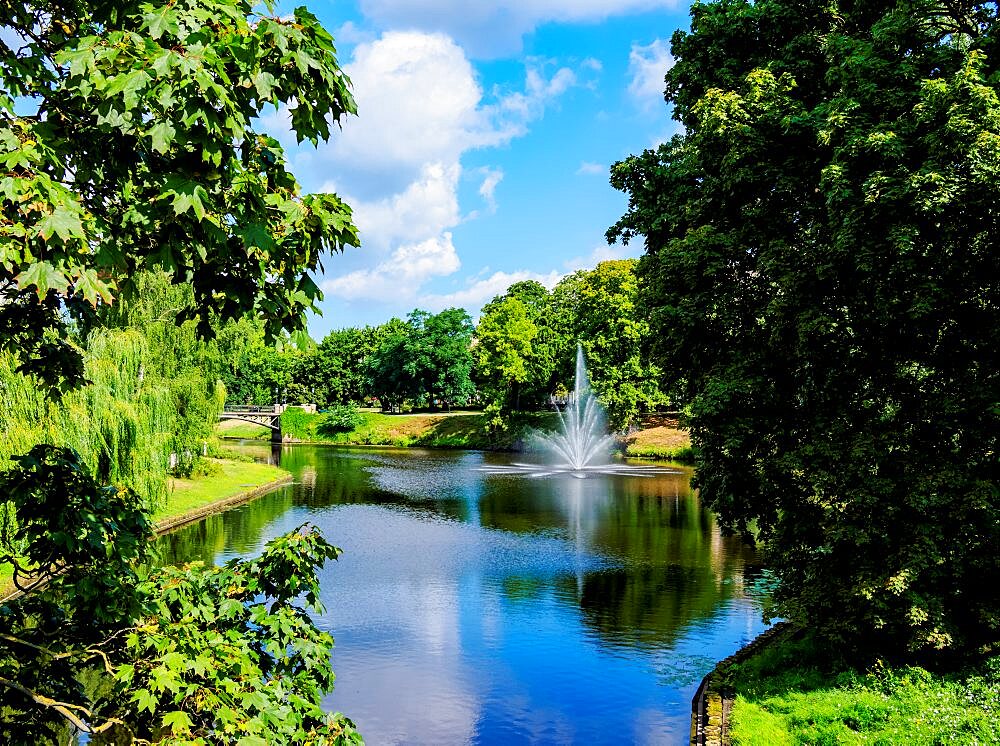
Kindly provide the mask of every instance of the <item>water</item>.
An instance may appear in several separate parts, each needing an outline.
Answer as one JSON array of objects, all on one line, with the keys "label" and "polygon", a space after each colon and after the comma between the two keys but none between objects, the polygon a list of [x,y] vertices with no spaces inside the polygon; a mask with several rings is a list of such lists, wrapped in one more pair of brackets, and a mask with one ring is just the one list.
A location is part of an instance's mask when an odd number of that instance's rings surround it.
[{"label": "water", "polygon": [[[540,480],[483,473],[476,468],[511,464],[506,454],[291,446],[282,450],[282,465],[295,473],[296,483],[247,505],[162,538],[166,560],[215,562],[258,553],[266,541],[309,520],[346,553],[322,572],[323,600],[328,611],[318,622],[335,635],[337,688],[323,704],[351,715],[370,744],[687,743],[691,697],[705,672],[763,630],[755,588],[761,572],[756,555],[737,540],[723,537],[691,491],[687,470],[644,477],[590,474],[586,480],[555,476]],[[265,456],[269,449],[246,445],[246,450]]]}]

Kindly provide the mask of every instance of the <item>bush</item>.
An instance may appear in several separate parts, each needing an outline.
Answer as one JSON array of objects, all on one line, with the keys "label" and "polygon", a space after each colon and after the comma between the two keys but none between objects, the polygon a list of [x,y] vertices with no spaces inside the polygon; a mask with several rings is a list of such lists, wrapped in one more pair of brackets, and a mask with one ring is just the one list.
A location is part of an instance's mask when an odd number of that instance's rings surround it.
[{"label": "bush", "polygon": [[281,413],[281,426],[282,434],[286,435],[298,440],[312,440],[314,437],[314,432],[315,416],[307,413],[300,407],[289,407]]},{"label": "bush", "polygon": [[363,416],[354,407],[347,405],[338,405],[331,408],[321,417],[316,425],[316,431],[322,435],[334,435],[349,432],[363,424]]}]

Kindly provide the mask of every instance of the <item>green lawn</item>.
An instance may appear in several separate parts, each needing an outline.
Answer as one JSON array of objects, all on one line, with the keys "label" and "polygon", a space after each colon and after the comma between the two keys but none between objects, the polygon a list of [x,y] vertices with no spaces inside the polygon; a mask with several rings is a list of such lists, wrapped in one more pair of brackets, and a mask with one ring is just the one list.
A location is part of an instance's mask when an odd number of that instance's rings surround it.
[{"label": "green lawn", "polygon": [[209,466],[210,472],[191,479],[170,479],[170,493],[164,506],[155,512],[153,518],[156,523],[234,496],[240,493],[248,491],[288,475],[288,472],[274,466],[266,464],[215,459],[204,459]]},{"label": "green lawn", "polygon": [[742,664],[733,665],[727,678],[737,695],[731,715],[730,739],[735,746],[781,746],[788,744],[896,744],[905,745],[957,743],[966,744],[1000,744],[1000,657],[950,673],[934,673],[915,666],[889,666],[879,662],[863,670],[833,663],[808,639],[781,638]]}]

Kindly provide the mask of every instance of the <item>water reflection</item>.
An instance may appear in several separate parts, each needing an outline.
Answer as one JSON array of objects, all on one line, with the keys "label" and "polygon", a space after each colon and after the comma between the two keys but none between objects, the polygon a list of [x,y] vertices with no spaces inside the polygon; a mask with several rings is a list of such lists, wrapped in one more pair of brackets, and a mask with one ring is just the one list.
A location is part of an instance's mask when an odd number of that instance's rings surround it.
[{"label": "water reflection", "polygon": [[[690,698],[699,679],[710,667],[763,629],[751,585],[759,569],[755,554],[736,539],[724,538],[690,489],[688,472],[655,477],[530,480],[477,473],[476,466],[510,462],[505,455],[459,452],[283,447],[281,463],[296,475],[295,483],[248,505],[163,538],[163,561],[221,560],[258,551],[269,538],[309,520],[346,551],[341,560],[324,570],[322,595],[328,611],[320,622],[335,634],[338,686],[326,705],[350,713],[371,743],[670,743],[686,741]],[[259,459],[271,457],[269,448],[250,447]]]}]

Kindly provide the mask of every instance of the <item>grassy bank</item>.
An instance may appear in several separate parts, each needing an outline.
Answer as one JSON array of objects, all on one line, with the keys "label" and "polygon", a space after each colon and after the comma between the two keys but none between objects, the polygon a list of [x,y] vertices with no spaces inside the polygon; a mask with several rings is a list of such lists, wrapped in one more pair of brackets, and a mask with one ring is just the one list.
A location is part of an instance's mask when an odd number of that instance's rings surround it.
[{"label": "grassy bank", "polygon": [[736,697],[730,717],[730,739],[735,746],[779,746],[794,744],[933,744],[948,743],[983,744],[1000,742],[1000,658],[947,673],[934,673],[915,666],[889,666],[879,662],[867,668],[856,668],[831,660],[829,650],[801,634],[780,637],[746,661],[732,665],[723,676]]},{"label": "grassy bank", "polygon": [[169,483],[170,493],[164,506],[155,512],[153,518],[154,522],[159,523],[234,497],[288,476],[288,472],[272,465],[257,463],[208,458],[203,460],[208,465],[207,472],[190,479],[170,478]]},{"label": "grassy bank", "polygon": [[[522,413],[515,416],[508,431],[500,433],[489,433],[485,416],[479,413],[427,414],[385,414],[373,412],[359,412],[359,425],[350,431],[333,434],[321,432],[322,415],[311,415],[291,409],[282,419],[283,433],[298,441],[350,445],[378,445],[505,450],[516,449],[529,438],[533,430],[555,430],[559,426],[555,413]],[[625,455],[630,457],[690,462],[693,457],[690,439],[687,432],[679,428],[676,419],[659,416],[649,416],[643,420],[643,428],[623,439],[622,445]],[[264,427],[237,421],[226,421],[219,424],[218,434],[227,437],[268,440],[271,431]]]},{"label": "grassy bank", "polygon": [[[185,515],[231,499],[238,495],[255,490],[289,476],[288,472],[277,467],[265,464],[219,459],[204,459],[207,472],[190,479],[169,479],[170,492],[166,502],[153,516],[154,523],[160,524],[173,521]],[[14,590],[11,565],[3,564],[0,568],[0,599]]]},{"label": "grassy bank", "polygon": [[679,427],[678,421],[675,417],[656,415],[648,415],[642,419],[642,425],[638,431],[626,437],[623,442],[625,455],[630,457],[676,461],[684,463],[692,463],[694,459],[689,433]]},{"label": "grassy bank", "polygon": [[[489,432],[486,418],[479,412],[427,414],[387,414],[363,411],[358,413],[358,423],[350,432],[326,433],[321,431],[322,414],[310,415],[298,410],[289,410],[282,418],[282,433],[297,441],[349,445],[379,445],[401,447],[427,447],[507,450],[515,447],[536,428],[556,428],[556,415],[549,413],[524,413],[516,415],[507,431],[496,433]],[[267,440],[271,433],[267,428],[237,421],[220,422],[218,434],[222,436]]]}]

